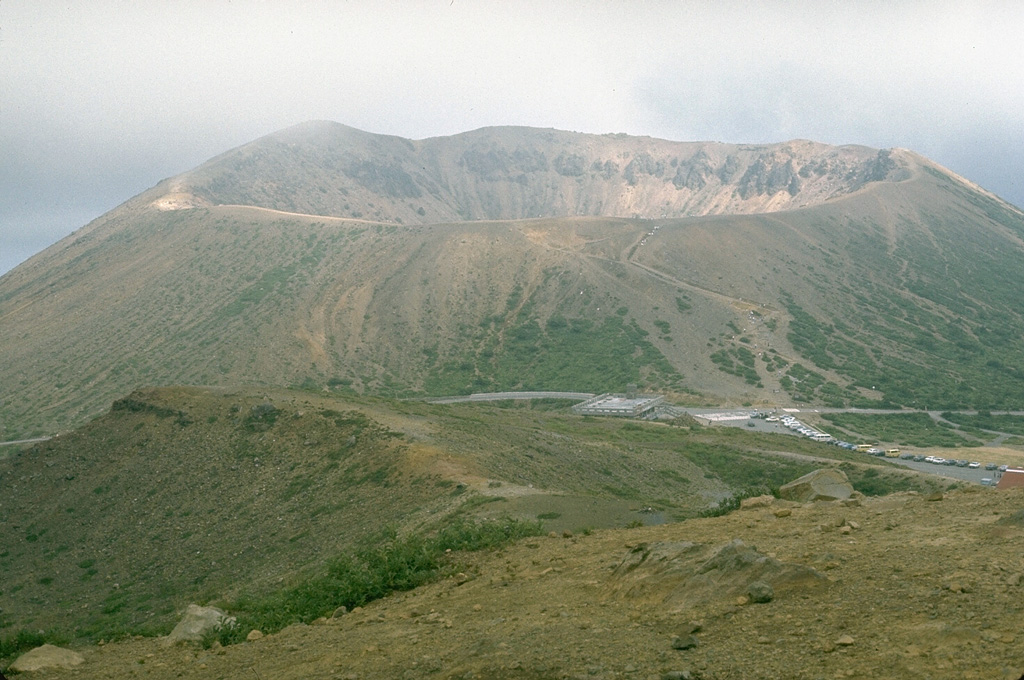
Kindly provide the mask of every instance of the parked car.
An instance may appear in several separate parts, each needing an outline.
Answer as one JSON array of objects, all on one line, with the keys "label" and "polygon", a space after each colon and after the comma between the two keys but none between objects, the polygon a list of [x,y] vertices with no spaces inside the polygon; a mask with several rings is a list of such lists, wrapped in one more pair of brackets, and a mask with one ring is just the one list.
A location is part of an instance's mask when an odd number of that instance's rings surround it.
[{"label": "parked car", "polygon": [[981,466],[980,462],[970,462],[967,467],[971,469],[977,469],[981,467]]},{"label": "parked car", "polygon": [[985,465],[985,469],[990,471],[992,470],[996,470],[998,466],[994,463],[988,463]]}]

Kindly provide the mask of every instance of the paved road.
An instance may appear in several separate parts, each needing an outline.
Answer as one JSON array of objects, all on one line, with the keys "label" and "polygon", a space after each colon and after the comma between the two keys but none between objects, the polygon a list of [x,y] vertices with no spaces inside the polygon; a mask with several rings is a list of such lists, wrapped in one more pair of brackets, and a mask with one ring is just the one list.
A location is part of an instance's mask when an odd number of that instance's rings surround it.
[{"label": "paved road", "polygon": [[44,437],[30,439],[18,440],[4,442],[0,442],[0,446],[36,443],[50,440],[52,438],[48,436]]},{"label": "paved road", "polygon": [[468,395],[426,398],[426,402],[440,404],[508,400],[541,399],[575,399],[584,400],[597,396],[592,393],[566,392],[501,392],[499,393],[479,393]]}]

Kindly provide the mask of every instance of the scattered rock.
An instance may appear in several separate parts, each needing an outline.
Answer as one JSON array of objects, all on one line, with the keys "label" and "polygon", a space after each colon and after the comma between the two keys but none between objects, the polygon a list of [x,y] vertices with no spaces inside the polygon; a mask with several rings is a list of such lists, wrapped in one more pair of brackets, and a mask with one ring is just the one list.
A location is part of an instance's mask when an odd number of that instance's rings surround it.
[{"label": "scattered rock", "polygon": [[676,671],[669,671],[662,674],[661,680],[697,680],[697,677],[690,670],[678,670]]},{"label": "scattered rock", "polygon": [[688,635],[686,636],[673,636],[671,642],[672,649],[681,650],[688,650],[697,647],[699,642],[695,635]]},{"label": "scattered rock", "polygon": [[702,624],[697,621],[692,621],[680,627],[680,636],[692,635],[702,630]]},{"label": "scattered rock", "polygon": [[788,508],[782,508],[776,509],[773,513],[775,517],[779,518],[783,518],[788,517],[792,515],[792,510]]},{"label": "scattered rock", "polygon": [[336,619],[341,617],[348,613],[347,607],[343,605],[335,609],[331,617],[332,619]]},{"label": "scattered rock", "polygon": [[996,521],[996,525],[1011,526],[1015,526],[1024,527],[1024,510],[1020,510],[1010,515],[1003,517]]},{"label": "scattered rock", "polygon": [[197,642],[202,640],[205,635],[218,630],[236,625],[236,618],[227,616],[222,610],[211,607],[201,607],[195,604],[189,604],[185,614],[169,635],[164,638],[164,645],[171,645],[183,642]]},{"label": "scattered rock", "polygon": [[83,656],[73,651],[48,644],[45,644],[19,656],[7,669],[16,672],[30,672],[58,668],[69,669],[82,664],[85,660]]},{"label": "scattered rock", "polygon": [[766,494],[741,500],[740,509],[751,509],[767,507],[771,505],[775,500],[774,496]]},{"label": "scattered rock", "polygon": [[852,646],[855,642],[854,638],[848,634],[844,634],[837,639],[835,644],[839,646]]},{"label": "scattered rock", "polygon": [[845,474],[840,470],[833,468],[826,468],[813,471],[779,488],[779,497],[783,499],[803,503],[818,501],[842,500],[851,497],[854,491]]},{"label": "scattered rock", "polygon": [[250,412],[253,419],[261,419],[276,414],[278,410],[277,407],[270,403],[264,403],[251,407]]},{"label": "scattered rock", "polygon": [[774,600],[774,590],[770,584],[762,581],[754,581],[749,584],[747,588],[747,595],[751,603],[766,603]]},{"label": "scattered rock", "polygon": [[248,641],[253,641],[261,639],[265,636],[260,630],[254,629],[247,634],[246,639]]},{"label": "scattered rock", "polygon": [[943,500],[944,496],[943,492],[937,491],[929,494],[925,497],[926,500],[932,502],[939,501]]}]

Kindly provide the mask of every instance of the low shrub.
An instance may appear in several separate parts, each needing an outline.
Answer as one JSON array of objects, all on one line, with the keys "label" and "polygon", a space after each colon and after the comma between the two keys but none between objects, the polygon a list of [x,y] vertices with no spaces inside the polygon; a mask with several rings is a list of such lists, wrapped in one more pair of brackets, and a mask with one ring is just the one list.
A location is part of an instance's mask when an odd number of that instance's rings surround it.
[{"label": "low shrub", "polygon": [[430,535],[416,534],[399,537],[392,529],[354,554],[338,557],[328,565],[326,572],[296,585],[267,595],[242,597],[229,607],[238,622],[237,626],[220,630],[215,639],[225,645],[242,641],[250,630],[257,629],[271,634],[293,623],[308,623],[322,616],[328,616],[342,605],[351,609],[396,592],[412,589],[457,570],[458,553],[497,548],[523,537],[540,535],[541,522],[527,522],[506,518],[500,520],[475,522],[461,517]]}]

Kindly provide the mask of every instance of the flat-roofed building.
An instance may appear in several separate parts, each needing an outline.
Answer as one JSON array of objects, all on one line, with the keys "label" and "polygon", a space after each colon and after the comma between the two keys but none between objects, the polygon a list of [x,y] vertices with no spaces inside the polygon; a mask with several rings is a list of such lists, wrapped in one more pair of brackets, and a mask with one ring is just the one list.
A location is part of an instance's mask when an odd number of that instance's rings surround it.
[{"label": "flat-roofed building", "polygon": [[626,417],[639,418],[649,413],[665,400],[662,395],[624,395],[607,393],[599,395],[572,407],[573,412],[583,415],[596,415]]},{"label": "flat-roofed building", "polygon": [[1009,468],[1004,472],[995,487],[1001,489],[1016,488],[1024,488],[1024,469],[1019,469]]}]

